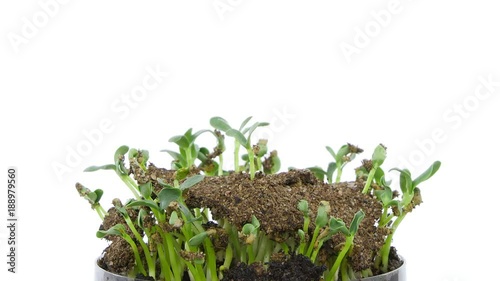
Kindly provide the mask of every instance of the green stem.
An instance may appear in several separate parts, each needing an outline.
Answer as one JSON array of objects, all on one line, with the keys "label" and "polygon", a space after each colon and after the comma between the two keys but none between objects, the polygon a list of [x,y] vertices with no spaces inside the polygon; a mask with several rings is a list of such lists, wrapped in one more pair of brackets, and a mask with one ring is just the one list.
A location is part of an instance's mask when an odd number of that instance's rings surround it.
[{"label": "green stem", "polygon": [[222,154],[218,156],[219,160],[219,164],[218,171],[218,175],[221,176],[223,175],[223,156]]},{"label": "green stem", "polygon": [[337,257],[334,264],[328,273],[327,277],[325,279],[326,281],[337,280],[337,274],[341,264],[346,254],[350,249],[353,243],[354,238],[354,234],[346,237],[346,240],[342,250],[341,251]]},{"label": "green stem", "polygon": [[247,263],[248,265],[252,264],[255,260],[254,249],[253,251],[253,246],[252,244],[248,244],[247,246],[246,244],[246,252],[248,259],[247,258]]},{"label": "green stem", "polygon": [[315,248],[310,259],[313,263],[314,263],[319,252],[319,251],[321,248],[325,240],[323,239],[322,239],[318,241],[318,247],[315,247]]},{"label": "green stem", "polygon": [[104,217],[108,215],[108,214],[100,204],[98,204],[94,207],[96,211],[101,219],[102,220],[104,220]]},{"label": "green stem", "polygon": [[153,261],[148,247],[145,243],[142,236],[139,234],[133,223],[128,215],[124,215],[124,219],[134,235],[136,239],[140,244],[144,252],[145,257],[148,265],[149,271],[149,276],[155,278],[156,273],[155,266],[156,265],[154,261]]},{"label": "green stem", "polygon": [[313,249],[314,245],[319,234],[320,228],[318,227],[316,227],[314,231],[313,236],[310,242],[306,255],[307,257],[311,257],[311,256]]},{"label": "green stem", "polygon": [[139,254],[137,246],[130,236],[129,235],[124,233],[124,234],[122,237],[128,242],[131,247],[133,251],[137,267],[142,274],[146,276],[147,274],[143,266],[141,258]]},{"label": "green stem", "polygon": [[180,281],[182,278],[181,265],[178,261],[178,256],[174,243],[172,234],[167,232],[168,233],[164,233],[164,242],[165,240],[167,246],[166,250],[168,253],[169,258],[174,277],[174,280]]},{"label": "green stem", "polygon": [[342,281],[349,281],[351,280],[348,273],[347,259],[343,259],[340,270],[341,274]]},{"label": "green stem", "polygon": [[229,269],[232,261],[233,255],[233,250],[231,245],[229,243],[226,248],[225,257],[223,265],[220,268],[221,271]]},{"label": "green stem", "polygon": [[403,211],[403,214],[397,218],[391,228],[390,233],[386,238],[383,248],[381,249],[382,267],[382,271],[387,273],[388,269],[388,265],[390,249],[392,242],[393,236],[397,229],[399,225],[405,217],[407,213]]},{"label": "green stem", "polygon": [[261,236],[259,240],[259,247],[257,251],[256,261],[262,262],[266,262],[266,258],[269,258],[273,247],[272,242],[264,233],[265,232],[260,232],[259,235]]},{"label": "green stem", "polygon": [[133,194],[136,199],[139,200],[141,199],[141,195],[138,192],[138,187],[136,183],[127,175],[119,175],[121,179],[127,186]]},{"label": "green stem", "polygon": [[388,215],[388,208],[386,207],[384,207],[384,210],[379,222],[378,227],[380,228],[385,226],[391,221],[394,216],[394,214]]},{"label": "green stem", "polygon": [[239,162],[239,155],[240,143],[236,140],[235,139],[234,150],[234,169],[235,173],[238,173],[240,171]]},{"label": "green stem", "polygon": [[247,148],[248,157],[249,159],[250,171],[250,176],[251,180],[253,180],[255,176],[256,171],[255,164],[255,156],[252,148],[250,147],[251,148]]},{"label": "green stem", "polygon": [[337,170],[336,183],[339,183],[341,178],[342,172],[342,167],[339,167]]},{"label": "green stem", "polygon": [[163,248],[164,247],[162,243],[158,243],[157,246],[160,263],[161,271],[164,276],[165,280],[173,280],[173,274],[169,265],[168,261],[167,261],[165,252]]},{"label": "green stem", "polygon": [[376,169],[377,171],[378,165],[376,164],[374,164],[368,175],[367,180],[365,184],[364,188],[362,192],[363,194],[367,194],[370,190],[371,186],[371,184],[375,175]]},{"label": "green stem", "polygon": [[362,270],[362,274],[363,278],[365,278],[373,276],[373,272],[372,272],[371,268],[367,268],[369,269]]},{"label": "green stem", "polygon": [[203,273],[203,270],[198,267],[193,266],[193,265],[190,261],[186,261],[186,264],[189,270],[193,276],[194,280],[198,281],[198,280],[202,281],[206,281],[206,279]]},{"label": "green stem", "polygon": [[205,258],[208,265],[208,269],[210,273],[211,274],[206,276],[211,276],[211,280],[215,280],[214,281],[218,280],[216,262],[216,256],[213,245],[210,239],[205,239],[204,242],[204,247],[206,252],[206,256]]}]

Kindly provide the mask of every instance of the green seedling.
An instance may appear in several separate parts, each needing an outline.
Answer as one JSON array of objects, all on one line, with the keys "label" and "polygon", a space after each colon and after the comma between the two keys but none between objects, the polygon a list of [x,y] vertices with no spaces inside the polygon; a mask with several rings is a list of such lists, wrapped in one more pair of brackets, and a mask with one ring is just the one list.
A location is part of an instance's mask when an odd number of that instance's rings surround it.
[{"label": "green seedling", "polygon": [[381,144],[379,144],[375,149],[372,155],[371,163],[369,171],[365,185],[364,189],[363,189],[362,193],[366,194],[370,191],[372,183],[376,173],[379,169],[380,166],[382,165],[386,158],[386,147]]},{"label": "green seedling", "polygon": [[388,221],[394,217],[396,218],[390,227],[390,231],[380,252],[381,268],[385,273],[388,269],[389,255],[393,237],[398,227],[406,216],[411,211],[422,202],[420,190],[418,187],[421,183],[432,177],[439,169],[442,162],[436,161],[425,171],[421,175],[414,179],[412,179],[410,171],[407,169],[400,169],[396,168],[390,169],[400,173],[400,188],[402,192],[402,199],[399,201],[392,200],[392,192],[385,188],[384,191],[378,193],[378,197],[382,202],[385,210],[386,207],[393,207],[393,214],[386,216],[382,222],[384,225],[388,225]]},{"label": "green seedling", "polygon": [[113,170],[126,185],[133,194],[135,198],[139,199],[140,195],[138,191],[138,186],[136,182],[129,176],[130,170],[125,166],[124,162],[126,153],[130,150],[128,146],[120,146],[116,151],[114,155],[114,164],[110,164],[99,166],[91,166],[85,169],[84,172],[91,172],[101,170]]},{"label": "green seedling", "polygon": [[209,130],[202,130],[198,131],[193,134],[192,129],[188,129],[183,135],[178,135],[170,138],[169,141],[170,142],[177,144],[179,148],[179,152],[172,151],[166,149],[160,151],[165,152],[171,155],[174,159],[172,165],[173,169],[177,170],[176,176],[179,181],[186,178],[195,167],[195,162],[201,154],[202,156],[204,151],[200,151],[200,147],[195,143],[196,139],[202,134],[207,132],[214,133]]},{"label": "green seedling", "polygon": [[210,124],[215,128],[226,133],[226,135],[235,138],[234,164],[235,168],[235,172],[239,172],[240,169],[239,164],[239,148],[241,144],[246,150],[248,155],[249,169],[251,179],[253,179],[255,175],[256,170],[254,161],[255,155],[254,150],[251,143],[251,136],[255,130],[259,127],[266,126],[270,124],[266,122],[257,122],[249,127],[245,127],[252,117],[246,118],[241,124],[239,129],[235,129],[230,126],[226,120],[220,117],[214,117],[210,119]]},{"label": "green seedling", "polygon": [[102,221],[107,214],[107,213],[100,204],[99,202],[102,197],[103,193],[103,190],[99,189],[97,189],[93,192],[79,183],[76,183],[76,188],[81,197],[84,197],[90,204],[92,209],[95,210],[101,219]]},{"label": "green seedling", "polygon": [[[346,260],[346,256],[353,246],[355,236],[359,227],[359,226],[365,215],[363,211],[359,210],[355,215],[348,229],[344,222],[338,219],[330,219],[330,229],[336,233],[340,232],[346,236],[346,240],[332,267],[330,269],[325,278],[325,281],[338,280],[338,273],[341,266]],[[342,267],[340,274],[343,281],[350,280],[347,267]]]},{"label": "green seedling", "polygon": [[335,171],[337,171],[335,182],[340,182],[343,170],[346,165],[350,162],[355,159],[356,155],[362,153],[363,150],[351,144],[346,144],[341,147],[335,154],[334,150],[329,146],[325,146],[327,150],[334,159],[336,161],[329,163],[326,170],[324,170],[318,166],[307,168],[312,171],[319,180],[324,181],[326,177],[326,179],[329,184],[333,184],[333,176]]}]

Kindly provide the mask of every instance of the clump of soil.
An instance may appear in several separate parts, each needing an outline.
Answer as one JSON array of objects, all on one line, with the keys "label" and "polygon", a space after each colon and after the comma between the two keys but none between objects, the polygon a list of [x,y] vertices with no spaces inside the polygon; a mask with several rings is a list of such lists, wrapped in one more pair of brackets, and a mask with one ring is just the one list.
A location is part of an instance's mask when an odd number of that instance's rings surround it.
[{"label": "clump of soil", "polygon": [[98,265],[105,270],[118,274],[126,276],[130,270],[135,264],[135,260],[133,252],[130,245],[124,239],[120,237],[116,237],[112,243],[105,249],[103,257],[98,260]]},{"label": "clump of soil", "polygon": [[257,263],[249,265],[242,263],[230,268],[228,272],[224,274],[224,278],[221,280],[228,281],[253,281],[257,280],[264,281],[319,281],[323,273],[327,268],[323,266],[315,266],[307,257],[300,255],[293,255],[288,260],[282,261],[271,261],[268,265],[267,270],[264,270],[263,266]]},{"label": "clump of soil", "polygon": [[[288,233],[294,233],[303,226],[303,214],[298,210],[297,203],[303,199],[308,201],[311,212],[311,218],[310,233],[314,230],[314,220],[320,201],[329,201],[331,209],[330,215],[343,220],[348,226],[357,211],[363,210],[365,215],[354,241],[355,245],[351,257],[353,269],[362,270],[370,267],[377,251],[384,243],[385,230],[376,228],[376,223],[382,211],[382,206],[377,200],[360,192],[364,184],[360,182],[347,182],[331,185],[320,182],[309,170],[294,170],[287,172],[270,175],[259,174],[251,181],[248,174],[236,173],[220,177],[207,177],[201,182],[187,191],[185,201],[189,208],[196,208],[209,207],[215,219],[226,219],[238,228],[251,221],[253,214],[260,221],[261,229],[272,239],[278,239]],[[330,251],[339,252],[338,246],[345,242],[345,237],[339,234],[335,236]]]}]

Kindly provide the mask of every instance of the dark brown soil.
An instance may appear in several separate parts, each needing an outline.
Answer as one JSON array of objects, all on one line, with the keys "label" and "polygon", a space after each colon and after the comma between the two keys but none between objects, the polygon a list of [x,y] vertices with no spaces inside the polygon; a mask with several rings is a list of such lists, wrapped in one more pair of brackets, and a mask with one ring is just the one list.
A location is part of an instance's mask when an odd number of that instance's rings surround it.
[{"label": "dark brown soil", "polygon": [[98,260],[98,265],[102,268],[108,271],[118,274],[126,276],[135,263],[135,260],[133,252],[129,244],[124,239],[120,237],[116,237],[112,243],[104,250],[104,256]]},{"label": "dark brown soil", "polygon": [[[314,230],[315,215],[320,201],[329,201],[331,208],[331,215],[342,219],[348,226],[355,215],[360,209],[364,211],[365,217],[361,224],[355,239],[354,249],[351,256],[352,265],[354,270],[360,270],[369,268],[378,249],[383,245],[385,232],[375,226],[381,212],[381,204],[375,199],[361,193],[363,183],[352,182],[329,185],[318,181],[314,175],[307,170],[294,170],[273,175],[257,175],[254,180],[250,180],[249,175],[241,173],[220,177],[207,177],[200,183],[188,190],[185,200],[186,204],[191,208],[209,207],[215,219],[225,218],[238,228],[251,221],[252,215],[256,216],[261,225],[261,229],[273,239],[277,240],[285,233],[294,233],[303,226],[303,216],[296,206],[302,198],[308,201],[311,212],[311,218],[310,233]],[[332,252],[339,252],[339,247],[346,239],[340,234],[333,238],[334,243],[330,243]]]},{"label": "dark brown soil", "polygon": [[307,258],[301,255],[297,256],[291,256],[287,261],[273,261],[269,263],[267,271],[263,269],[262,265],[258,264],[247,265],[242,263],[230,268],[230,269],[224,276],[223,281],[253,281],[257,280],[262,281],[316,281],[320,280],[322,275],[326,268],[322,266],[316,266]]}]

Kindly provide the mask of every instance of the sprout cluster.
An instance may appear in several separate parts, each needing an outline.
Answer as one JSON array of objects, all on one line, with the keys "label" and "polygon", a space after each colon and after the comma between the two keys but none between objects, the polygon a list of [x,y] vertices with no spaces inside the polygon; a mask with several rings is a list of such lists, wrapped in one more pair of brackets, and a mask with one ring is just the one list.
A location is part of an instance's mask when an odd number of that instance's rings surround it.
[{"label": "sprout cluster", "polygon": [[[104,192],[100,188],[92,191],[78,182],[76,188],[80,195],[86,199],[102,220],[102,224],[96,235],[113,243],[127,243],[133,255],[133,266],[126,271],[118,273],[132,277],[147,277],[157,280],[222,280],[231,267],[243,263],[249,265],[258,264],[265,270],[273,260],[298,255],[306,256],[312,263],[323,267],[323,280],[353,280],[374,275],[373,270],[384,272],[388,271],[389,254],[394,233],[406,215],[422,202],[419,185],[434,175],[440,166],[440,162],[436,162],[420,176],[413,178],[409,170],[396,168],[389,170],[400,173],[401,197],[385,179],[385,173],[381,167],[386,157],[386,148],[382,145],[376,146],[371,159],[362,161],[362,166],[356,169],[356,180],[363,182],[364,189],[358,192],[377,198],[384,208],[376,227],[387,229],[384,245],[377,254],[372,267],[359,271],[354,270],[350,264],[349,257],[356,242],[355,238],[365,213],[360,209],[348,223],[335,216],[330,207],[331,202],[321,201],[313,215],[307,200],[300,200],[296,206],[303,217],[303,227],[291,233],[272,238],[261,229],[258,217],[252,216],[248,222],[239,228],[224,218],[213,220],[209,208],[188,208],[184,201],[186,192],[191,188],[203,183],[206,177],[223,177],[231,173],[248,173],[252,180],[258,172],[265,174],[276,174],[281,166],[276,150],[268,152],[267,140],[252,141],[252,135],[257,128],[269,125],[263,121],[249,125],[251,117],[244,120],[239,127],[233,128],[222,117],[212,117],[210,121],[211,129],[194,132],[190,128],[182,135],[172,137],[169,141],[177,145],[178,151],[165,150],[172,158],[172,177],[159,177],[151,175],[148,151],[121,146],[116,150],[113,164],[89,167],[84,171],[113,170],[132,193],[133,198],[123,203],[120,199],[113,199],[111,208],[107,211],[99,204]],[[330,147],[326,147],[334,160],[325,169],[314,167],[308,168],[319,179],[333,185],[340,182],[343,168],[364,150],[347,143],[336,152]],[[234,140],[234,171],[223,170],[226,136]],[[216,144],[211,150],[196,143],[197,138],[204,133],[213,135]],[[332,250],[332,239],[343,241]],[[245,152],[240,154],[241,147]]]}]

